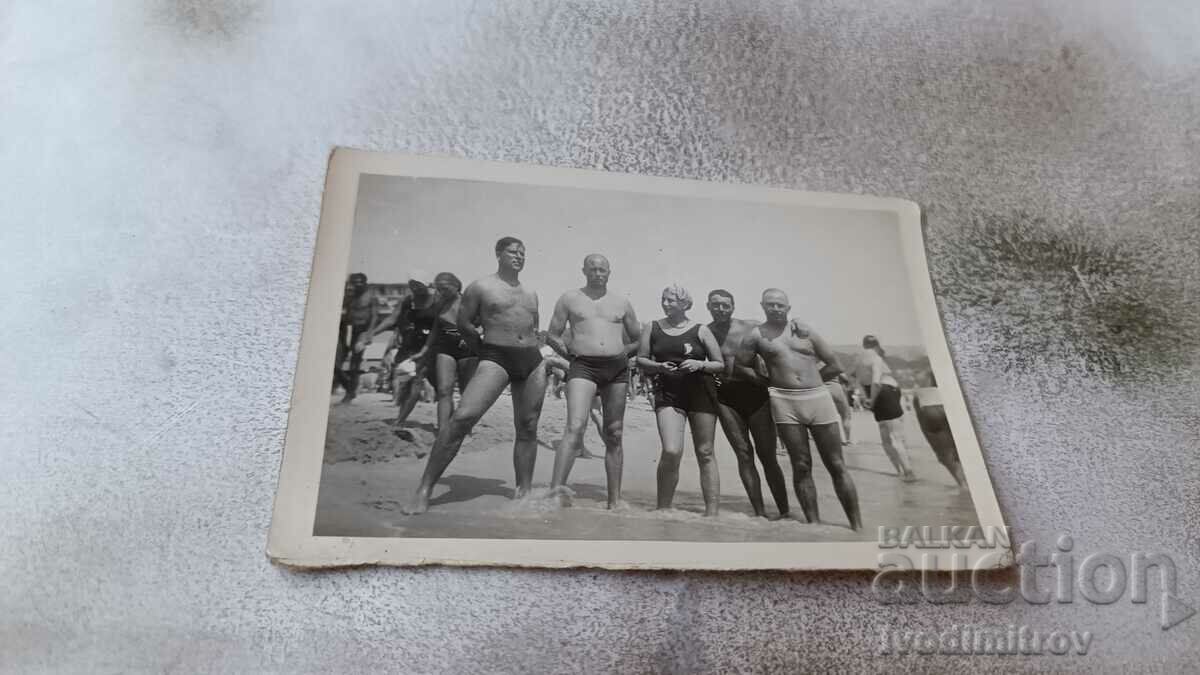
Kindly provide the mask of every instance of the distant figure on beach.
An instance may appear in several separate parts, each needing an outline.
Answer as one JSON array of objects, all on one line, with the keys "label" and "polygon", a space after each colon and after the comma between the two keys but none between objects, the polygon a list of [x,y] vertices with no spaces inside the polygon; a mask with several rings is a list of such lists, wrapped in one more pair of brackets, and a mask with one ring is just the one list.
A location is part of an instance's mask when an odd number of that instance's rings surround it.
[{"label": "distant figure on beach", "polygon": [[434,487],[458,452],[465,437],[510,384],[514,418],[514,441],[513,456],[516,484],[515,498],[523,498],[530,491],[536,458],[537,427],[545,395],[547,376],[539,346],[539,311],[537,294],[521,284],[519,276],[525,265],[526,250],[522,240],[505,236],[496,243],[497,273],[472,282],[463,294],[458,315],[460,333],[479,358],[477,367],[448,423],[440,429],[413,499],[403,510],[407,515],[427,512]]},{"label": "distant figure on beach", "polygon": [[[600,399],[602,420],[601,435],[605,448],[608,508],[616,508],[620,500],[623,463],[623,423],[629,379],[629,357],[641,335],[641,329],[629,299],[608,293],[610,263],[604,255],[591,254],[584,259],[582,269],[586,282],[583,287],[567,291],[558,300],[547,331],[547,343],[570,362],[566,378],[567,420],[562,442],[557,449],[550,489],[563,504],[569,503],[569,498],[559,489],[565,485],[576,457],[583,452],[583,437],[596,396]],[[561,338],[568,325],[571,331],[570,349]],[[631,336],[633,342],[625,343],[625,335]]]},{"label": "distant figure on beach", "polygon": [[[339,326],[339,337],[335,354],[334,389],[340,384],[345,392],[341,403],[349,403],[356,397],[363,358],[363,350],[358,347],[361,336],[371,334],[377,320],[377,314],[375,294],[369,290],[367,276],[362,273],[353,273],[348,277]],[[349,371],[343,371],[342,367],[347,355],[349,355],[350,367]]]},{"label": "distant figure on beach", "polygon": [[786,481],[776,455],[776,432],[770,411],[768,390],[765,386],[749,379],[734,369],[736,357],[744,338],[759,322],[733,318],[735,304],[733,294],[723,288],[709,292],[707,308],[713,320],[708,326],[720,347],[725,367],[717,388],[717,413],[722,429],[736,456],[739,475],[756,516],[767,517],[755,460],[756,455],[781,518],[789,513]]},{"label": "distant figure on beach", "polygon": [[935,377],[931,370],[927,376],[927,385],[917,389],[913,397],[913,402],[918,422],[924,436],[934,452],[939,462],[949,471],[961,490],[966,491],[968,487],[960,461],[955,441],[951,432]]},{"label": "distant figure on beach", "polygon": [[657,508],[671,509],[678,480],[684,445],[684,425],[690,425],[699,469],[706,516],[718,516],[720,492],[719,474],[714,449],[714,441],[717,416],[713,376],[724,371],[725,366],[719,345],[709,328],[688,318],[687,313],[693,306],[692,297],[686,289],[672,285],[663,290],[660,303],[666,318],[653,321],[642,331],[638,355],[638,367],[654,378],[654,404],[662,450],[657,472]]},{"label": "distant figure on beach", "polygon": [[899,477],[906,482],[915,481],[915,475],[912,469],[910,454],[904,438],[903,410],[899,385],[883,358],[886,353],[875,335],[865,335],[862,341],[862,351],[855,366],[855,376],[864,393],[864,407],[872,411],[878,426],[884,451],[895,468]]},{"label": "distant figure on beach", "polygon": [[[817,494],[811,471],[812,461],[808,437],[811,433],[823,462],[831,476],[836,494],[847,516],[851,530],[861,530],[862,524],[855,485],[844,463],[838,413],[829,390],[823,383],[817,364],[823,362],[840,370],[837,356],[823,338],[808,326],[788,317],[791,307],[787,296],[781,289],[769,288],[763,292],[761,305],[767,320],[749,332],[738,355],[737,368],[744,377],[768,386],[772,416],[792,463],[794,487],[803,512],[810,523],[819,522]],[[765,377],[755,369],[755,356],[762,357],[769,375]]]},{"label": "distant figure on beach", "polygon": [[820,370],[821,378],[830,392],[839,415],[844,445],[852,445],[851,430],[851,405],[848,399],[846,387],[849,381],[846,375],[839,369],[826,364]]}]

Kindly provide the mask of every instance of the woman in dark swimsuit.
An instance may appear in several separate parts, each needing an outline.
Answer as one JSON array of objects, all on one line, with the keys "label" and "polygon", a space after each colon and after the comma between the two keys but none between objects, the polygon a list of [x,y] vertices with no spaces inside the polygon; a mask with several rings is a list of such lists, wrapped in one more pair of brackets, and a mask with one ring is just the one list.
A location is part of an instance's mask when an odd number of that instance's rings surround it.
[{"label": "woman in dark swimsuit", "polygon": [[666,317],[651,323],[642,333],[637,361],[639,369],[654,378],[654,405],[662,447],[657,476],[658,484],[657,506],[660,510],[671,508],[678,479],[684,444],[684,424],[690,424],[699,469],[706,516],[716,516],[719,508],[719,475],[714,450],[716,420],[715,389],[712,376],[725,370],[719,344],[706,326],[691,321],[685,313],[693,306],[690,294],[683,288],[672,286],[664,289],[661,303]]},{"label": "woman in dark swimsuit", "polygon": [[437,275],[434,282],[434,288],[438,298],[438,314],[423,349],[413,358],[420,361],[427,358],[432,382],[436,388],[438,429],[444,428],[454,410],[453,394],[456,382],[461,392],[465,388],[479,360],[462,337],[457,321],[461,300],[462,282],[452,273],[444,272]]}]

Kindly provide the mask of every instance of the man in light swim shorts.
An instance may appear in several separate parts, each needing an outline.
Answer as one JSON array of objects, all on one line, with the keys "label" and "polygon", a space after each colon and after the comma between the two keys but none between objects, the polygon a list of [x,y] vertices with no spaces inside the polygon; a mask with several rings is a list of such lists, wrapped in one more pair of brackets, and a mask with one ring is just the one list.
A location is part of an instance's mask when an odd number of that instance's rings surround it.
[{"label": "man in light swim shorts", "polygon": [[[792,463],[794,488],[803,511],[810,524],[819,522],[817,493],[812,477],[812,462],[808,439],[811,433],[823,462],[832,478],[835,492],[847,516],[850,528],[856,531],[863,529],[855,485],[843,461],[838,412],[831,395],[821,378],[818,363],[822,362],[840,370],[837,357],[827,342],[810,327],[787,317],[791,308],[787,296],[782,290],[771,288],[763,292],[762,303],[766,321],[748,332],[734,366],[743,377],[768,386],[772,416]],[[770,375],[764,377],[754,368],[756,356],[761,357]]]}]

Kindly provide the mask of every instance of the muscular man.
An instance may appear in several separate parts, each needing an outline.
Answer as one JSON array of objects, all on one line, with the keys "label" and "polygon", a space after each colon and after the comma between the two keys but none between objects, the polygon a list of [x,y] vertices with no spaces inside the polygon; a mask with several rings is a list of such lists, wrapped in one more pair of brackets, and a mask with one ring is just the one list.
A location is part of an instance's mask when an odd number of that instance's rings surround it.
[{"label": "muscular man", "polygon": [[734,300],[730,291],[719,289],[709,292],[707,307],[714,321],[707,325],[720,345],[726,368],[717,391],[718,417],[724,433],[735,453],[740,477],[756,516],[766,517],[759,476],[754,459],[757,454],[780,517],[786,516],[789,511],[786,482],[776,456],[776,432],[768,403],[769,397],[766,387],[745,377],[734,369],[737,354],[742,341],[759,322],[733,318]]},{"label": "muscular man", "polygon": [[440,429],[431,451],[418,489],[405,513],[418,514],[427,511],[433,488],[457,453],[465,437],[510,383],[515,427],[513,458],[516,479],[515,499],[523,497],[530,491],[536,457],[537,427],[545,395],[547,378],[538,338],[538,295],[520,284],[519,275],[525,264],[525,245],[516,237],[505,237],[496,242],[497,273],[471,283],[463,294],[457,318],[460,332],[479,359],[476,369],[447,425]]},{"label": "muscular man", "polygon": [[[840,369],[836,355],[823,338],[806,325],[788,318],[791,307],[784,291],[772,288],[764,291],[761,302],[767,321],[749,331],[737,356],[736,370],[748,379],[768,385],[772,416],[792,462],[794,487],[803,512],[810,523],[819,522],[817,494],[811,475],[812,462],[807,433],[812,435],[824,464],[831,475],[837,496],[847,516],[851,529],[858,531],[862,526],[855,486],[843,461],[838,414],[829,391],[823,383],[817,363],[822,362]],[[762,357],[769,374],[766,378],[755,369],[754,356]]]},{"label": "muscular man", "polygon": [[[558,299],[547,333],[547,343],[571,360],[566,386],[567,422],[563,440],[556,453],[551,489],[555,490],[565,484],[575,459],[581,448],[593,400],[598,394],[601,400],[608,508],[616,508],[620,500],[623,457],[622,437],[629,369],[629,358],[641,336],[641,328],[631,304],[627,298],[609,294],[607,287],[610,271],[609,261],[603,255],[591,254],[584,259],[582,271],[587,282],[584,287],[567,291]],[[560,338],[569,325],[572,333],[570,352]],[[625,343],[626,334],[632,339],[632,343]]]},{"label": "muscular man", "polygon": [[[369,290],[366,275],[362,273],[354,273],[349,276],[343,305],[340,325],[338,346],[335,357],[335,385],[340,383],[345,392],[342,403],[349,403],[356,397],[363,358],[363,349],[358,344],[363,335],[371,335],[377,321],[377,312],[375,294]],[[350,371],[346,372],[342,370],[342,365],[348,353],[350,360]],[[347,344],[347,329],[349,329],[349,343]]]}]

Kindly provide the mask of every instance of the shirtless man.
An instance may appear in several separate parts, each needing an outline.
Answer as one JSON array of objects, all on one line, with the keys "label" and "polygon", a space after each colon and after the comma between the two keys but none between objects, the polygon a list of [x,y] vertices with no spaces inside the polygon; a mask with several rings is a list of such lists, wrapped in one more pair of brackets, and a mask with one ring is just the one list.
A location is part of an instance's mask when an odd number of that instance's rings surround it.
[{"label": "shirtless man", "polygon": [[[378,319],[375,294],[369,290],[366,275],[362,273],[353,273],[348,279],[339,329],[339,340],[335,360],[335,384],[341,384],[345,392],[342,403],[349,403],[356,397],[363,358],[363,349],[359,347],[360,338],[371,334]],[[342,365],[348,353],[350,360],[350,372],[342,371]],[[348,327],[350,332],[348,345],[346,333]]]},{"label": "shirtless man", "polygon": [[[817,494],[811,475],[812,462],[807,433],[811,432],[825,466],[831,475],[837,496],[847,516],[851,529],[859,531],[862,525],[855,485],[844,464],[838,414],[829,391],[823,383],[817,363],[823,362],[840,370],[836,355],[822,337],[805,324],[789,319],[790,304],[784,291],[772,288],[764,291],[761,303],[767,320],[748,333],[738,354],[735,369],[749,380],[768,385],[772,416],[792,462],[794,487],[803,512],[810,523],[819,522]],[[765,377],[755,369],[755,356],[762,357],[770,376]]]},{"label": "shirtless man", "polygon": [[766,387],[745,377],[734,369],[736,357],[743,340],[759,322],[733,318],[734,300],[730,291],[719,289],[709,292],[707,307],[713,320],[708,326],[720,345],[726,368],[717,391],[718,417],[722,428],[737,458],[739,474],[756,516],[766,517],[759,476],[754,460],[756,453],[763,466],[764,475],[781,517],[786,516],[789,511],[786,482],[776,456],[776,432],[768,403],[770,398]]},{"label": "shirtless man", "polygon": [[[567,498],[557,489],[565,485],[574,461],[581,448],[593,400],[598,394],[601,400],[603,427],[601,436],[605,445],[608,509],[616,508],[620,501],[623,460],[623,421],[629,377],[629,358],[641,336],[641,328],[629,299],[609,294],[607,287],[610,271],[609,261],[603,255],[591,254],[584,259],[582,271],[587,282],[584,287],[567,291],[558,299],[547,333],[547,343],[571,361],[566,383],[567,421],[563,440],[556,453],[551,488],[565,504]],[[569,323],[572,332],[571,351],[567,350],[561,338]],[[627,334],[632,343],[624,342]]]},{"label": "shirtless man", "polygon": [[405,513],[416,514],[427,512],[433,488],[457,453],[465,437],[510,384],[514,416],[515,435],[513,457],[516,480],[515,498],[524,497],[530,490],[536,457],[537,427],[545,395],[547,376],[539,346],[538,329],[539,319],[537,294],[520,284],[519,275],[525,264],[525,245],[516,237],[505,237],[496,242],[497,273],[471,283],[462,296],[458,319],[460,333],[479,358],[477,367],[447,425],[440,429],[431,451],[418,489]]}]

